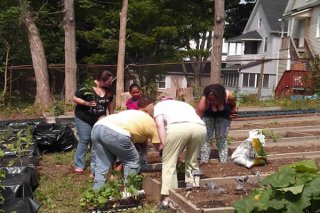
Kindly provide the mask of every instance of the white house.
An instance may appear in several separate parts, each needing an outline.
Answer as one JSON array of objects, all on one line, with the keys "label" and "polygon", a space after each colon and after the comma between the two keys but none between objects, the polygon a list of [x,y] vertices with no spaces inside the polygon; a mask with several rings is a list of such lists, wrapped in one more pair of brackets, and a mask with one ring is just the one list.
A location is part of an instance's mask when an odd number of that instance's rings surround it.
[{"label": "white house", "polygon": [[278,63],[279,51],[281,44],[281,35],[284,22],[279,20],[282,16],[289,0],[257,0],[257,1],[247,23],[241,35],[235,37],[227,40],[229,47],[233,47],[235,51],[229,51],[226,60],[227,64],[226,68],[222,69],[224,85],[233,90],[238,90],[240,94],[257,94],[258,90],[259,77],[262,73],[262,86],[261,93],[262,97],[270,97],[274,95],[274,90],[277,84],[279,77],[279,67]]}]

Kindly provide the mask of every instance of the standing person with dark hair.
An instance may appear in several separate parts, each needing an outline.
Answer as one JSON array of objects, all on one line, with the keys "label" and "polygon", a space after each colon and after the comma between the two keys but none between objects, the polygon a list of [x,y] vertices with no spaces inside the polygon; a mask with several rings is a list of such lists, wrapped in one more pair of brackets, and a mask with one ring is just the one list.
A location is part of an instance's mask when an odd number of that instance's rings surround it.
[{"label": "standing person with dark hair", "polygon": [[141,87],[136,83],[132,83],[134,84],[131,84],[129,88],[129,92],[132,97],[128,99],[127,98],[126,105],[127,109],[130,110],[128,109],[133,109],[137,110],[139,109],[138,105],[138,101],[141,95]]},{"label": "standing person with dark hair", "polygon": [[[110,89],[112,82],[113,77],[112,73],[106,70],[104,70],[99,72],[94,83],[95,85],[92,87],[85,86],[81,86],[76,92],[72,100],[76,103],[75,112],[75,122],[78,134],[80,139],[75,153],[74,160],[74,171],[77,173],[83,173],[85,169],[85,158],[87,150],[89,143],[91,146],[91,131],[93,126],[98,119],[108,114],[114,114],[114,108],[113,95]],[[93,176],[95,161],[94,152],[91,148],[90,157],[91,176]]]},{"label": "standing person with dark hair", "polygon": [[206,125],[207,131],[207,138],[206,143],[202,146],[201,153],[201,159],[200,163],[208,163],[210,158],[211,150],[211,146],[213,135],[215,135],[219,157],[220,162],[227,162],[228,158],[228,145],[227,138],[231,122],[231,119],[237,117],[236,104],[236,100],[231,91],[226,90],[225,87],[219,84],[212,84],[205,87],[203,95],[199,103],[196,108],[197,114],[202,118]]}]

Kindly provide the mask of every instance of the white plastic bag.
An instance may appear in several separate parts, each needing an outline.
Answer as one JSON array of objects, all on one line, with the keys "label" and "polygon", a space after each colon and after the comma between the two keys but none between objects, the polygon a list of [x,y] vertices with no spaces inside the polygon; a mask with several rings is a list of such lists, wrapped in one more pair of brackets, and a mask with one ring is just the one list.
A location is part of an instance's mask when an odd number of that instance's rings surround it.
[{"label": "white plastic bag", "polygon": [[260,130],[251,130],[253,131],[249,131],[249,138],[242,142],[233,153],[231,157],[232,162],[236,163],[237,164],[242,165],[248,168],[250,168],[255,165],[264,165],[267,163],[267,159],[266,154],[264,151],[263,146],[265,143],[265,138],[263,134],[262,134]]}]

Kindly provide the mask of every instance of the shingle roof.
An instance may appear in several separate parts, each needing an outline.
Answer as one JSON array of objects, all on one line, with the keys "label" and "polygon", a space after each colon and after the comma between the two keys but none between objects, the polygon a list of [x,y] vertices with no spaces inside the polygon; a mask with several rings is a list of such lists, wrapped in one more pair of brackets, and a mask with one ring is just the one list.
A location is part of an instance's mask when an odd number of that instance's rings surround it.
[{"label": "shingle roof", "polygon": [[260,34],[255,30],[254,31],[250,31],[241,35],[228,39],[226,42],[234,42],[251,41],[262,41],[262,38]]},{"label": "shingle roof", "polygon": [[264,0],[260,2],[262,3],[261,4],[266,16],[272,32],[281,32],[281,23],[279,20],[282,16],[284,12],[288,2],[288,0]]}]

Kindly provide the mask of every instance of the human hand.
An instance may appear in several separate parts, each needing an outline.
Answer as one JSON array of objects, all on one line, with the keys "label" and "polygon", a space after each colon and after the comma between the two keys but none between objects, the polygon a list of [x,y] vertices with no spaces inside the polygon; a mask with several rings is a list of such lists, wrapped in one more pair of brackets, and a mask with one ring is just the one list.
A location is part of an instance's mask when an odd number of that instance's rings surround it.
[{"label": "human hand", "polygon": [[91,102],[86,102],[86,106],[91,107],[95,107],[96,106],[96,102],[94,101],[89,101]]},{"label": "human hand", "polygon": [[231,110],[230,117],[229,115],[230,119],[234,119],[238,117],[239,116],[237,111],[235,110]]}]

